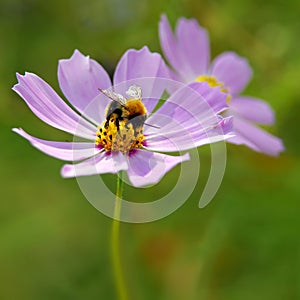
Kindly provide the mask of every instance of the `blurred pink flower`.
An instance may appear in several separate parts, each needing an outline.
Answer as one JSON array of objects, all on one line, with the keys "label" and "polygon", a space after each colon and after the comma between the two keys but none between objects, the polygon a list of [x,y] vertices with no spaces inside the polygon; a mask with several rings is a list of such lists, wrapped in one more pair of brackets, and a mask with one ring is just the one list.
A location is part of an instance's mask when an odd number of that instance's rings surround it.
[{"label": "blurred pink flower", "polygon": [[255,124],[270,125],[274,123],[274,113],[271,107],[267,103],[262,100],[247,96],[241,96],[240,94],[248,83],[252,75],[252,71],[246,59],[239,56],[233,52],[225,52],[216,57],[210,65],[210,50],[209,39],[207,31],[199,25],[196,20],[190,19],[180,18],[177,23],[175,33],[173,33],[167,18],[164,14],[159,25],[159,31],[161,47],[166,57],[174,72],[174,78],[183,82],[188,83],[199,81],[206,81],[213,87],[219,86],[220,90],[228,94],[228,100],[229,108],[226,112],[226,116],[233,115],[233,128],[236,135],[227,141],[236,144],[244,144],[256,151],[262,152],[269,155],[277,156],[284,148],[281,139],[270,134]]}]

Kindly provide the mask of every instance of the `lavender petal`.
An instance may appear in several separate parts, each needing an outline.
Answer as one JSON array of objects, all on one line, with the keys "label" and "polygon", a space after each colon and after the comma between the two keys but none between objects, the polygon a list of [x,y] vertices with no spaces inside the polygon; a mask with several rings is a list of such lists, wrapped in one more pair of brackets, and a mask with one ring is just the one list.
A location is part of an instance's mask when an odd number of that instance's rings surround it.
[{"label": "lavender petal", "polygon": [[271,156],[278,156],[280,152],[284,151],[284,147],[283,143],[281,139],[267,132],[251,123],[241,119],[235,117],[234,122],[234,128],[236,133],[235,137],[229,139],[228,142],[240,145],[243,144],[256,151],[261,152],[267,154]]},{"label": "lavender petal", "polygon": [[240,116],[240,117],[253,122],[259,123],[260,124],[271,125],[275,122],[274,112],[270,105],[266,102],[260,99],[258,99],[251,97],[247,97],[239,96],[233,98],[230,103],[230,111],[234,115]]},{"label": "lavender petal", "polygon": [[104,112],[109,100],[99,92],[99,88],[106,89],[111,87],[111,81],[107,73],[102,66],[88,56],[85,56],[76,49],[70,59],[63,59],[59,61],[58,72],[58,80],[62,91],[71,104],[78,110],[96,123],[101,124],[104,118]]},{"label": "lavender petal", "polygon": [[196,77],[207,73],[210,57],[210,50],[209,39],[207,31],[199,25],[197,21],[192,19],[190,20],[184,18],[180,18],[177,24],[176,33],[173,34],[169,23],[166,16],[162,15],[159,27],[160,43],[165,55],[172,66],[181,76],[183,81],[188,82],[195,81]]},{"label": "lavender petal", "polygon": [[174,167],[178,164],[190,159],[188,154],[181,156],[173,156],[141,150],[138,150],[128,158],[128,168],[127,173],[130,181],[135,187],[139,187],[149,185],[153,185],[159,182],[164,175]]},{"label": "lavender petal", "polygon": [[68,178],[75,177],[92,175],[110,173],[116,174],[118,172],[122,170],[128,170],[128,165],[126,159],[123,154],[119,152],[113,153],[108,154],[107,152],[102,152],[82,162],[75,164],[67,164],[62,167],[61,172],[62,177]]},{"label": "lavender petal", "polygon": [[[211,142],[223,140],[231,133],[231,123],[230,119],[221,120],[216,112],[221,111],[227,107],[226,102],[226,94],[220,92],[219,89],[212,89],[205,83],[201,83],[195,82],[176,91],[152,116],[147,119],[147,124],[154,125],[157,127],[145,127],[146,142],[145,145],[148,149],[160,151],[174,151],[190,149]],[[206,96],[209,101],[204,98],[202,94]]]},{"label": "lavender petal", "polygon": [[170,74],[168,69],[161,56],[157,53],[151,53],[147,47],[144,47],[139,50],[129,50],[123,55],[116,68],[114,76],[114,88],[117,93],[124,95],[130,86],[134,84],[142,88],[143,102],[149,114],[156,105],[158,100],[163,93],[165,86],[161,84],[160,78],[170,78]]},{"label": "lavender petal", "polygon": [[232,130],[232,117],[228,117],[220,120],[216,125],[204,128],[200,128],[196,126],[186,129],[180,127],[172,132],[170,131],[166,133],[156,134],[152,134],[146,137],[145,146],[144,144],[145,149],[152,151],[169,152],[189,150],[190,149],[213,143],[227,140],[235,135]]},{"label": "lavender petal", "polygon": [[51,156],[62,160],[71,161],[82,160],[90,157],[100,152],[100,150],[96,148],[94,143],[80,142],[64,142],[50,141],[44,140],[34,137],[30,135],[20,128],[13,128],[13,131],[28,140],[33,146],[46,154]]},{"label": "lavender petal", "polygon": [[252,76],[252,70],[248,63],[246,59],[239,56],[233,52],[224,52],[214,59],[211,69],[211,75],[215,76],[219,82],[224,83],[225,87],[228,88],[231,95],[236,95],[242,91],[245,88]]},{"label": "lavender petal", "polygon": [[67,105],[48,84],[36,75],[31,73],[25,73],[25,75],[17,74],[18,82],[12,89],[19,94],[23,99],[35,115],[46,123],[54,127],[59,129],[81,137],[94,140],[95,133],[97,128],[82,118]]}]

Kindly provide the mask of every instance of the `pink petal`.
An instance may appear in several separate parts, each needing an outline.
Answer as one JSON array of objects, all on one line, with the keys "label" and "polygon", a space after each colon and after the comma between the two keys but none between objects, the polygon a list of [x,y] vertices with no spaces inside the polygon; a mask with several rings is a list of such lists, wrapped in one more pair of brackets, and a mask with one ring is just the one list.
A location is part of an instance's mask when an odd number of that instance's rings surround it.
[{"label": "pink petal", "polygon": [[102,66],[88,56],[85,56],[76,49],[70,59],[64,59],[59,61],[58,72],[58,78],[61,90],[69,101],[77,110],[86,115],[91,119],[98,124],[102,124],[105,109],[108,103],[108,99],[99,92],[99,88],[106,89],[111,87],[111,81],[107,73]]},{"label": "pink petal", "polygon": [[[162,58],[158,53],[151,53],[147,47],[144,47],[139,50],[129,50],[123,55],[116,68],[114,76],[114,87],[116,92],[125,96],[125,93],[129,86],[135,84],[142,88],[143,96],[143,101],[149,114],[152,111],[166,87],[160,83],[160,78],[170,78],[169,71]],[[153,97],[155,99],[146,99]]]},{"label": "pink petal", "polygon": [[162,15],[159,27],[160,43],[165,55],[172,66],[182,77],[183,81],[188,82],[194,81],[197,76],[207,73],[210,57],[210,52],[209,39],[207,31],[199,25],[196,20],[189,20],[184,18],[180,18],[177,24],[176,31],[176,35],[173,34],[166,15]]},{"label": "pink petal", "polygon": [[235,97],[231,100],[230,105],[230,112],[233,114],[250,121],[262,124],[270,125],[274,123],[274,112],[270,105],[266,102],[262,100],[250,97],[246,97],[238,96],[240,97]]},{"label": "pink petal", "polygon": [[137,150],[136,152],[129,157],[128,162],[129,166],[127,171],[129,179],[135,187],[139,187],[149,185],[153,185],[159,182],[164,175],[174,167],[178,164],[190,159],[188,154],[181,156],[173,156],[141,150]]},{"label": "pink petal", "polygon": [[73,161],[85,159],[92,156],[96,154],[100,151],[96,148],[94,143],[90,143],[60,142],[43,140],[32,136],[27,133],[21,128],[13,128],[13,131],[26,139],[35,147],[41,151],[51,156],[62,160]]},{"label": "pink petal", "polygon": [[46,123],[54,127],[81,137],[94,140],[95,134],[97,128],[82,118],[67,105],[48,84],[36,75],[31,73],[25,73],[25,75],[17,74],[18,83],[12,89],[21,96],[35,115]]},{"label": "pink petal", "polygon": [[176,69],[176,66],[178,62],[178,54],[176,50],[177,46],[177,41],[175,35],[174,35],[170,25],[166,16],[167,15],[162,15],[161,18],[159,25],[159,33],[160,43],[163,51],[170,64]]},{"label": "pink petal", "polygon": [[280,152],[284,151],[284,146],[281,139],[275,136],[274,136],[258,127],[245,120],[240,119],[235,117],[234,122],[234,128],[236,133],[236,137],[234,137],[228,140],[230,142],[238,145],[243,144],[247,146],[256,151],[264,153],[273,156],[278,156]]},{"label": "pink petal", "polygon": [[232,117],[221,119],[216,125],[205,128],[199,128],[195,127],[188,130],[179,128],[179,130],[172,132],[158,134],[154,135],[150,135],[146,137],[145,148],[151,151],[171,152],[178,151],[182,151],[187,150],[209,144],[226,140],[234,136],[232,129]]},{"label": "pink petal", "polygon": [[[166,118],[162,119],[162,116],[168,117],[179,124],[184,125],[190,124],[195,125],[195,119],[200,123],[204,123],[208,122],[210,125],[210,120],[218,121],[216,117],[217,113],[222,111],[228,107],[226,103],[226,94],[221,92],[218,88],[210,88],[208,84],[204,82],[196,82],[183,86],[171,95],[169,99],[163,103],[163,104],[152,116],[147,119],[147,123],[160,126],[161,132],[166,132],[165,126],[170,129],[174,130],[174,123],[172,126]],[[158,130],[147,127],[145,133],[156,132]]]},{"label": "pink petal", "polygon": [[[214,88],[210,87],[208,83],[206,82],[195,82],[187,86],[192,89],[192,90],[198,93],[205,102],[209,105],[208,108],[211,108],[216,114],[222,112],[228,108],[227,100],[227,96],[222,92],[221,93],[218,87]],[[201,108],[202,112],[203,108]]]},{"label": "pink petal", "polygon": [[194,81],[196,76],[207,73],[208,68],[210,59],[210,50],[209,39],[208,34],[206,30],[200,26],[196,20],[188,20],[184,18],[180,18],[176,28],[176,32],[178,49],[182,54],[184,58],[184,64],[189,66],[192,71],[194,76],[190,79]]},{"label": "pink petal", "polygon": [[64,165],[61,171],[61,175],[66,178],[93,175],[98,174],[113,173],[114,174],[122,170],[127,170],[128,167],[126,159],[123,154],[119,152],[113,153],[108,154],[107,152],[102,152],[80,163],[74,164],[68,164]]},{"label": "pink petal", "polygon": [[246,86],[251,78],[252,74],[252,70],[248,63],[246,59],[239,56],[233,52],[225,52],[215,58],[212,64],[211,74],[216,77],[218,81],[224,83],[225,87],[230,89],[230,93],[233,95],[236,95],[242,91]]},{"label": "pink petal", "polygon": [[[226,139],[231,132],[231,121],[226,119],[221,121],[216,112],[219,110],[222,111],[226,106],[226,94],[220,92],[219,89],[212,89],[205,83],[201,83],[195,82],[176,91],[152,116],[147,119],[146,123],[157,127],[145,126],[146,141],[145,146],[149,149],[156,151],[176,151],[190,149],[204,144]],[[202,94],[207,96],[208,101],[202,96]]]}]

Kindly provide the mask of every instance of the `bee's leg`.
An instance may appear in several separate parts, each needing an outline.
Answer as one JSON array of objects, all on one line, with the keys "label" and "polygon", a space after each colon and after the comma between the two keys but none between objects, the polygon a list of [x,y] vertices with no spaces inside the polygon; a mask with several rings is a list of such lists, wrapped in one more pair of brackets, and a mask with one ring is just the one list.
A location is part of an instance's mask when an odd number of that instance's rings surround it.
[{"label": "bee's leg", "polygon": [[116,128],[117,126],[117,131],[119,131],[120,124],[119,123],[119,118],[116,118],[115,122]]},{"label": "bee's leg", "polygon": [[107,118],[105,124],[104,123],[104,128],[106,128],[106,130],[109,126],[109,118]]}]

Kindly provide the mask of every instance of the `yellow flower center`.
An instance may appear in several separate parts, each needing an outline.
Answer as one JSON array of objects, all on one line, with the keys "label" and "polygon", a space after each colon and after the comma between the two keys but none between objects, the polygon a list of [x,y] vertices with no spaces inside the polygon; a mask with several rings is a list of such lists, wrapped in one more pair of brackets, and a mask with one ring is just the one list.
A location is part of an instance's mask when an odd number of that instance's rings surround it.
[{"label": "yellow flower center", "polygon": [[231,97],[231,96],[229,93],[229,89],[225,87],[224,83],[223,82],[219,82],[216,77],[207,75],[201,75],[196,78],[195,81],[200,82],[206,82],[208,83],[210,87],[220,87],[220,91],[225,93],[228,94],[226,99],[227,103],[230,103]]},{"label": "yellow flower center", "polygon": [[[144,138],[143,129],[146,116],[146,109],[140,100],[128,100],[126,105],[110,108],[116,103],[112,102],[107,108],[107,117],[102,126],[99,126],[96,135],[96,145],[103,147],[105,151],[119,151],[124,154],[129,152],[131,150],[141,148],[143,145]],[[141,105],[143,109],[141,113]]]}]

